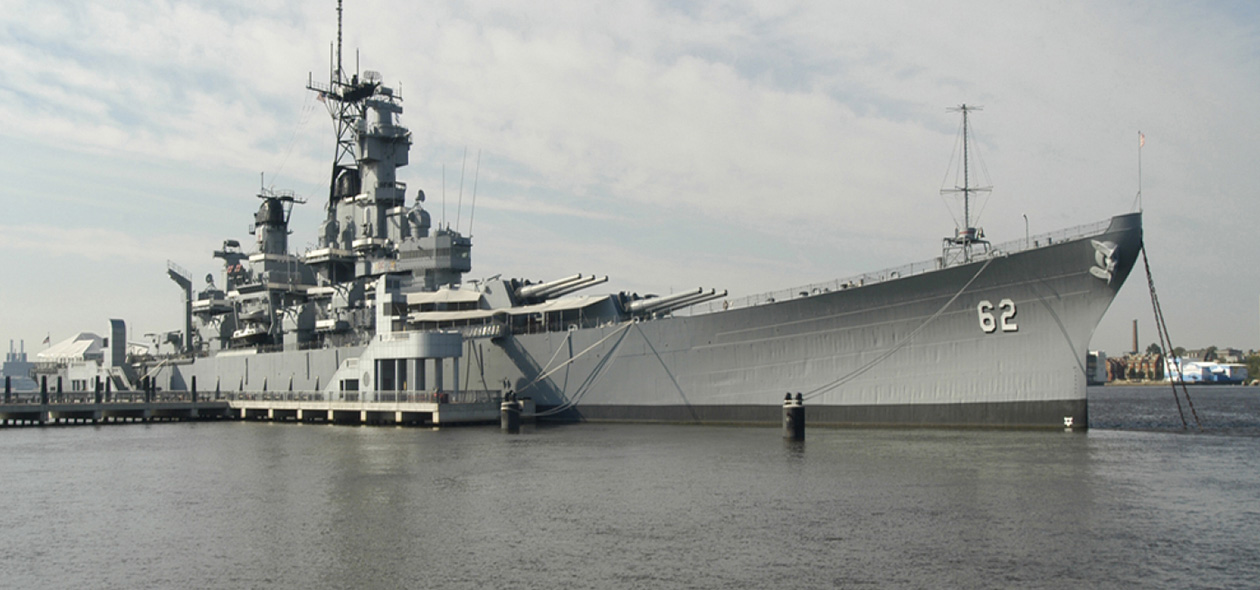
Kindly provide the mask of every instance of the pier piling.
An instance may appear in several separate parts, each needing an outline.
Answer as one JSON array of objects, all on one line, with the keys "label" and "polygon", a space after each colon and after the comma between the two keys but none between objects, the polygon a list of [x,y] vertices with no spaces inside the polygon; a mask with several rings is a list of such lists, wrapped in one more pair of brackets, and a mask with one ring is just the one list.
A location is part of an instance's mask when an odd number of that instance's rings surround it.
[{"label": "pier piling", "polygon": [[500,418],[501,430],[510,434],[514,434],[519,433],[521,414],[521,407],[520,403],[516,401],[514,392],[509,392],[504,395],[504,399],[500,406]]},{"label": "pier piling", "polygon": [[805,438],[805,416],[802,395],[798,392],[794,400],[789,392],[785,395],[783,409],[783,435],[785,439],[796,441],[803,441]]}]

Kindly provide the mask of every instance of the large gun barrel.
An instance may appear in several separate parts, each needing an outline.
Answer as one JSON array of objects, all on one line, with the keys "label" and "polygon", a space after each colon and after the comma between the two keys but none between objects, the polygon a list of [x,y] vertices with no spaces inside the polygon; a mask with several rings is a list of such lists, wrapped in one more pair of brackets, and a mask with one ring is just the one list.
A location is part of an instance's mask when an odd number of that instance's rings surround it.
[{"label": "large gun barrel", "polygon": [[601,278],[593,275],[581,281],[561,286],[549,291],[544,292],[542,296],[549,299],[559,297],[600,284],[607,282],[610,278],[606,275]]},{"label": "large gun barrel", "polygon": [[727,291],[718,292],[712,288],[709,292],[700,294],[696,296],[684,299],[659,307],[652,309],[652,312],[660,314],[668,313],[709,301],[727,296]]},{"label": "large gun barrel", "polygon": [[532,284],[519,287],[516,292],[517,297],[524,298],[529,298],[538,297],[548,290],[568,285],[582,279],[584,275],[580,274],[544,283]]},{"label": "large gun barrel", "polygon": [[694,297],[700,295],[704,292],[703,288],[696,289],[667,296],[650,298],[637,300],[630,302],[627,308],[630,312],[637,313],[649,312],[666,305]]}]

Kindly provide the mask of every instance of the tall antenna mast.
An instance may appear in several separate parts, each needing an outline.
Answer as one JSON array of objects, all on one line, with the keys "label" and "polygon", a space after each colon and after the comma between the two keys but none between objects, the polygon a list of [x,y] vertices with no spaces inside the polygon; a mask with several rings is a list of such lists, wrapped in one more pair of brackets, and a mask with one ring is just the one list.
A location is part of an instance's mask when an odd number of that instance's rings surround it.
[{"label": "tall antenna mast", "polygon": [[350,77],[345,76],[342,60],[343,30],[343,12],[342,1],[337,2],[337,30],[335,55],[330,56],[330,79],[326,85],[308,78],[307,88],[317,93],[318,99],[326,105],[333,119],[337,138],[330,178],[327,208],[331,220],[338,200],[359,192],[359,172],[355,152],[355,124],[364,117],[364,101],[374,95],[379,81],[360,80],[357,75]]},{"label": "tall antenna mast", "polygon": [[946,250],[961,250],[961,258],[964,263],[970,261],[971,248],[972,244],[988,244],[973,225],[970,209],[970,202],[972,193],[992,191],[992,186],[971,186],[970,181],[970,147],[969,112],[983,110],[981,106],[966,105],[965,103],[957,107],[952,107],[947,110],[962,113],[962,142],[963,146],[962,167],[962,185],[947,189],[942,189],[940,193],[961,193],[963,198],[963,226],[957,229],[954,238],[946,238]]},{"label": "tall antenna mast", "polygon": [[974,187],[970,185],[970,147],[969,112],[983,110],[983,106],[971,106],[963,104],[958,107],[951,107],[949,111],[961,112],[963,117],[962,129],[963,159],[963,186],[950,189],[946,189],[941,192],[962,193],[964,210],[963,225],[963,230],[972,229],[972,222],[970,214],[970,197],[973,192],[985,192],[990,191],[992,187]]},{"label": "tall antenna mast", "polygon": [[970,192],[969,177],[969,126],[968,113],[970,109],[964,104],[960,108],[963,118],[963,160],[964,184],[962,190],[964,198],[964,227],[970,228],[969,203]]},{"label": "tall antenna mast", "polygon": [[336,55],[336,69],[333,78],[340,82],[342,73],[342,17],[343,13],[342,4],[342,0],[338,0],[337,7],[337,22]]}]

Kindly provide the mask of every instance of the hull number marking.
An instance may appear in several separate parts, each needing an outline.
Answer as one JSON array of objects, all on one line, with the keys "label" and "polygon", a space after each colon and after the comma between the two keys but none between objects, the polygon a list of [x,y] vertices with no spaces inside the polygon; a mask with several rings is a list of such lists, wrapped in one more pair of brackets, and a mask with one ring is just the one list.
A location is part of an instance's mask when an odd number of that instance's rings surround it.
[{"label": "hull number marking", "polygon": [[[978,317],[981,329],[986,333],[995,333],[1000,326],[1002,332],[1017,332],[1018,327],[1014,320],[1017,312],[1014,302],[1010,299],[1003,299],[995,306],[988,300],[980,301],[977,307]],[[1000,310],[1000,315],[995,317],[994,310]]]}]

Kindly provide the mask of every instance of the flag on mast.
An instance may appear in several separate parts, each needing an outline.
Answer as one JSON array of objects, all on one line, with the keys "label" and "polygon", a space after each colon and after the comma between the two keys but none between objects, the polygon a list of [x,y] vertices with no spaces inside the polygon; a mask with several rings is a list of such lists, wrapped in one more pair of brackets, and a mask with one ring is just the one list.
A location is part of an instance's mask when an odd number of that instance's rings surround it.
[{"label": "flag on mast", "polygon": [[1139,146],[1140,148],[1144,147],[1145,139],[1145,137],[1143,133],[1139,131]]}]

